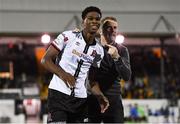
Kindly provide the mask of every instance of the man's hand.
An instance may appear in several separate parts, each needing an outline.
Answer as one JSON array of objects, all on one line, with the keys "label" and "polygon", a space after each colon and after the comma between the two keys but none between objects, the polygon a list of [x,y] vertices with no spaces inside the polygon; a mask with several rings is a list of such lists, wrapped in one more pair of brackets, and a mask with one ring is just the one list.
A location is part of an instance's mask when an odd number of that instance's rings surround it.
[{"label": "man's hand", "polygon": [[120,57],[118,53],[118,52],[117,48],[111,45],[107,44],[106,45],[108,48],[109,46],[108,52],[114,60],[115,59],[116,59]]},{"label": "man's hand", "polygon": [[91,81],[89,83],[91,87],[91,91],[93,95],[95,95],[100,105],[101,109],[101,113],[103,113],[108,109],[109,105],[109,101],[108,100],[101,91],[100,87],[99,86],[98,82],[94,81],[89,80]]},{"label": "man's hand", "polygon": [[73,88],[75,85],[75,80],[76,82],[75,77],[68,73],[64,72],[63,75],[60,76],[61,78],[66,84],[69,88]]},{"label": "man's hand", "polygon": [[109,102],[107,98],[103,95],[99,95],[98,97],[97,95],[97,98],[99,102],[101,109],[101,113],[103,113],[107,110],[109,106]]}]

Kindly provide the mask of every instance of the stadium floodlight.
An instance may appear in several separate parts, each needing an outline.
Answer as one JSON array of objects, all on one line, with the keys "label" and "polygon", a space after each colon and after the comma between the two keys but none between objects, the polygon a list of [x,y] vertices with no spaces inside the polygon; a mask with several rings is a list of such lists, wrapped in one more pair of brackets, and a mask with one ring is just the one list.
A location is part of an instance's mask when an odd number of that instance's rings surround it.
[{"label": "stadium floodlight", "polygon": [[125,37],[123,35],[119,34],[116,36],[115,42],[119,44],[122,44],[124,41]]},{"label": "stadium floodlight", "polygon": [[49,43],[51,39],[50,35],[46,34],[44,34],[43,36],[42,34],[41,41],[43,44],[48,44]]}]

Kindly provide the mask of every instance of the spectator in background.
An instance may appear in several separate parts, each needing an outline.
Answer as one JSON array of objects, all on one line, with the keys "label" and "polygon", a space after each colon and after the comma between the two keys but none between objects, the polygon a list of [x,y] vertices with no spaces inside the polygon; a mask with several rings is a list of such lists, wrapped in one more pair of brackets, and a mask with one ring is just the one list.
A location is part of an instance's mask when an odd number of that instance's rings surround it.
[{"label": "spectator in background", "polygon": [[139,117],[138,110],[138,104],[136,102],[134,105],[130,105],[130,117],[132,122],[137,122]]},{"label": "spectator in background", "polygon": [[[123,107],[121,99],[121,91],[120,80],[122,79],[126,81],[130,80],[131,73],[130,64],[130,60],[128,50],[125,46],[116,43],[115,40],[116,37],[118,32],[118,23],[115,17],[105,17],[102,21],[102,28],[101,43],[104,47],[104,57],[101,63],[100,67],[101,68],[96,70],[92,67],[90,70],[89,75],[89,79],[91,88],[92,91],[100,87],[98,90],[102,91],[102,94],[106,96],[108,98],[110,105],[108,109],[103,114],[101,111],[101,106],[99,106],[97,98],[93,94],[88,97],[88,119],[90,123],[102,123],[100,122],[109,123],[123,123],[124,121],[124,114]],[[93,73],[96,72],[95,74]]]},{"label": "spectator in background", "polygon": [[[85,80],[90,66],[99,67],[99,66],[104,54],[103,48],[99,42],[95,37],[98,30],[100,26],[101,12],[100,8],[95,7],[91,6],[84,9],[82,13],[82,17],[83,21],[82,24],[83,28],[82,31],[66,31],[61,34],[54,40],[50,46],[42,59],[42,63],[45,68],[54,74],[52,79],[49,85],[48,98],[48,123],[67,123],[65,122],[72,123],[83,122],[86,115],[86,103],[87,94],[85,84]],[[106,97],[100,97],[101,100],[104,107],[101,109],[105,110],[109,103],[104,99]],[[56,59],[56,65],[55,61]]]}]

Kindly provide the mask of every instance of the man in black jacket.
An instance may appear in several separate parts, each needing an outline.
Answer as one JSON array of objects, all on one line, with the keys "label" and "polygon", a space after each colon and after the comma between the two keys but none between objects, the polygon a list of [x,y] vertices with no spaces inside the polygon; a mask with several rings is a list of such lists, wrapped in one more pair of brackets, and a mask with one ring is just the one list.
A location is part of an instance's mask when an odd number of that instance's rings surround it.
[{"label": "man in black jacket", "polygon": [[104,112],[101,111],[101,107],[98,103],[97,96],[91,95],[88,96],[88,121],[91,123],[98,123],[102,122],[107,123],[123,123],[124,121],[124,114],[122,102],[121,97],[121,91],[120,80],[122,79],[126,81],[130,79],[131,74],[130,61],[128,49],[124,46],[115,42],[115,39],[117,35],[118,31],[118,23],[115,17],[107,17],[102,20],[102,33],[100,37],[101,37],[101,43],[104,47],[104,57],[102,61],[99,69],[91,68],[89,74],[89,79],[92,92],[96,90],[102,91],[102,95],[108,99],[110,107]]}]

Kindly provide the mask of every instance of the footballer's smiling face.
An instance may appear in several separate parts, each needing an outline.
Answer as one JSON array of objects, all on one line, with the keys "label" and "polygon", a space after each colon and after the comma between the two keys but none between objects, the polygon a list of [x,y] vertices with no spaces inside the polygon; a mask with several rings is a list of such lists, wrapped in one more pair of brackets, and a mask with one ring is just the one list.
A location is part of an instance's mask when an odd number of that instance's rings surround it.
[{"label": "footballer's smiling face", "polygon": [[89,12],[86,16],[86,17],[83,21],[83,26],[86,31],[87,32],[91,34],[94,34],[99,30],[100,24],[101,15],[99,13],[95,12]]}]

